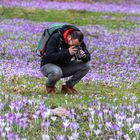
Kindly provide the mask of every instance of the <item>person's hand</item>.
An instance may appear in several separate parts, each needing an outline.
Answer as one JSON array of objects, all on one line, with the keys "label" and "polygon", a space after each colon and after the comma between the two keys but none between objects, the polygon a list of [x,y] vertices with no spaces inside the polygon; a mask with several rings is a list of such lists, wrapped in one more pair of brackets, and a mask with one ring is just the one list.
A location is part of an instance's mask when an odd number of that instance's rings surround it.
[{"label": "person's hand", "polygon": [[82,50],[80,50],[80,54],[82,58],[83,56],[83,58],[87,56],[86,55],[84,51]]},{"label": "person's hand", "polygon": [[68,49],[71,56],[75,55],[77,52],[77,48],[76,50],[75,46],[70,46],[69,49]]}]

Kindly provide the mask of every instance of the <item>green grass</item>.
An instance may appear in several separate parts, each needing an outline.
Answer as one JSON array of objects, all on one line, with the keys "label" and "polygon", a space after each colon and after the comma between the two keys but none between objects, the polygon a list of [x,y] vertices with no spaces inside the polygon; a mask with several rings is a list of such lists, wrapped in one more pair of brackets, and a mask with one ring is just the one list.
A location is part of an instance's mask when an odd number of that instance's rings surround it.
[{"label": "green grass", "polygon": [[[109,28],[133,28],[138,26],[138,23],[131,22],[123,20],[125,16],[140,16],[140,15],[132,14],[109,13],[95,12],[77,11],[69,10],[63,11],[49,10],[29,9],[14,7],[12,8],[0,7],[0,13],[2,13],[2,18],[20,18],[27,19],[38,22],[66,22],[77,25],[98,25],[105,26]],[[59,82],[57,86],[58,88],[58,94],[54,96],[50,94],[49,101],[48,100],[46,104],[52,106],[59,106],[72,107],[79,106],[80,103],[87,104],[97,98],[99,98],[104,102],[113,104],[112,99],[117,98],[117,103],[123,103],[123,97],[133,95],[138,97],[138,102],[140,102],[140,83],[133,85],[131,89],[130,89],[123,87],[122,88],[116,87],[110,87],[101,83],[96,84],[93,82],[84,87],[85,83],[80,82],[76,87],[79,91],[81,91],[82,98],[77,97],[77,98],[73,97],[69,95],[68,96],[64,96],[60,91],[62,82]],[[8,93],[15,94],[19,93],[24,96],[33,96],[43,95],[43,97],[48,96],[46,92],[44,82],[45,84],[45,78],[41,78],[21,77],[16,77],[16,76],[11,79],[11,81],[7,81],[5,77],[1,76],[0,75],[1,83],[0,88],[3,92]],[[1,32],[0,34],[1,36],[5,33]],[[108,19],[104,18],[106,17],[110,17]],[[130,100],[127,102],[129,103],[132,101]],[[88,97],[91,96],[91,98]]]},{"label": "green grass", "polygon": [[[65,95],[61,93],[61,89],[62,81],[59,81],[56,86],[58,93],[55,95],[51,95],[47,94],[45,87],[45,82],[46,78],[36,78],[27,76],[23,77],[14,76],[10,78],[6,78],[4,75],[0,75],[0,92],[3,94],[0,94],[1,100],[2,102],[6,103],[3,113],[10,112],[9,104],[11,99],[16,101],[18,98],[17,94],[23,97],[27,97],[32,100],[38,100],[39,102],[44,101],[47,107],[54,108],[59,107],[63,107],[67,109],[74,108],[76,112],[80,118],[77,120],[80,125],[80,129],[78,131],[80,134],[81,139],[86,139],[84,133],[85,131],[89,130],[89,126],[88,118],[86,118],[82,115],[85,111],[88,113],[89,104],[94,101],[97,100],[102,104],[101,107],[104,108],[104,105],[114,106],[129,105],[133,103],[136,104],[140,103],[140,82],[133,84],[131,88],[127,88],[125,85],[121,87],[112,87],[97,81],[88,83],[81,82],[76,85],[76,89],[82,93],[79,96]],[[109,28],[133,28],[138,26],[138,23],[130,22],[122,20],[126,16],[140,16],[140,15],[133,15],[119,14],[95,12],[96,13],[81,11],[58,11],[50,10],[46,11],[33,9],[25,9],[15,7],[17,8],[4,8],[4,13],[3,12],[2,18],[20,18],[27,19],[38,22],[67,22],[78,25],[88,25],[88,24],[105,26]],[[21,137],[28,137],[28,139],[41,139],[40,136],[42,134],[41,129],[41,119],[37,125],[32,117],[30,121],[31,125],[25,130],[21,129],[20,134]],[[61,118],[57,117],[59,118],[53,123],[51,119],[51,126],[49,132],[50,136],[55,136],[63,134],[70,135],[70,133],[66,132],[61,128],[62,122]],[[93,134],[92,139],[109,139],[113,134],[105,130],[102,133],[101,137],[99,138]],[[29,113],[34,113],[36,110],[35,104],[33,108],[31,105],[27,104],[25,108],[28,109]],[[95,128],[99,128],[98,127],[99,116],[95,116],[95,123],[94,121]],[[105,19],[104,16],[108,16],[112,18],[109,19]],[[98,110],[96,105],[92,106],[95,110]],[[17,132],[17,126],[15,125],[14,131]],[[2,36],[6,33],[0,32],[0,36]],[[0,13],[2,13],[3,9],[0,7]],[[24,112],[24,107],[20,110]],[[131,137],[135,134],[130,133]],[[9,98],[5,95],[10,95]],[[136,97],[136,101],[134,98],[131,97]],[[127,130],[127,126],[125,129]]]},{"label": "green grass", "polygon": [[[85,87],[85,83],[81,82],[75,86],[81,92],[80,96],[82,97],[77,96],[65,95],[61,93],[61,89],[62,81],[59,81],[57,84],[57,91],[58,91],[56,95],[48,95],[45,88],[45,82],[46,78],[40,78],[24,77],[20,77],[14,76],[10,81],[6,81],[8,80],[4,77],[1,77],[2,84],[0,85],[0,89],[5,93],[15,94],[13,95],[19,94],[23,96],[28,96],[29,98],[33,96],[36,98],[39,98],[40,94],[42,99],[43,98],[49,96],[49,100],[46,101],[46,104],[51,107],[60,107],[58,106],[69,108],[75,107],[79,108],[81,103],[85,105],[97,99],[100,99],[101,102],[112,104],[112,105],[117,103],[118,104],[122,104],[124,101],[124,97],[128,97],[135,96],[137,97],[137,101],[136,102],[140,103],[140,83],[135,84],[129,89],[124,86],[122,87],[111,87],[102,83],[97,83],[91,82],[93,83],[87,83]],[[125,104],[130,104],[131,102],[131,100],[127,100],[127,103],[125,100]],[[115,103],[114,101],[113,103],[113,99],[116,99]]]},{"label": "green grass", "polygon": [[1,32],[0,31],[0,36],[2,36],[7,33]]},{"label": "green grass", "polygon": [[[2,18],[20,18],[27,19],[38,22],[65,22],[77,25],[99,25],[104,26],[110,28],[134,28],[138,26],[140,24],[133,22],[124,20],[124,17],[129,16],[140,16],[140,15],[136,14],[125,14],[115,13],[97,12],[78,11],[70,10],[62,10],[64,11],[56,10],[48,10],[32,9],[13,7],[12,8],[8,7],[9,8],[4,7],[0,7],[0,13],[2,13]],[[106,18],[107,17],[109,18]]]}]

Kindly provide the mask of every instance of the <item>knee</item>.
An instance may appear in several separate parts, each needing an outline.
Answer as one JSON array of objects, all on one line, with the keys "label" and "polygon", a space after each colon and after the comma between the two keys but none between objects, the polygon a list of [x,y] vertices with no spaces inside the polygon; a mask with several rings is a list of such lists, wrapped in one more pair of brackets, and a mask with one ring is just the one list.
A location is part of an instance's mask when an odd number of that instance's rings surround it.
[{"label": "knee", "polygon": [[62,76],[62,70],[60,69],[56,69],[52,72],[53,78],[55,81],[60,79]]},{"label": "knee", "polygon": [[84,63],[83,68],[83,70],[88,71],[90,70],[90,64],[88,63]]}]

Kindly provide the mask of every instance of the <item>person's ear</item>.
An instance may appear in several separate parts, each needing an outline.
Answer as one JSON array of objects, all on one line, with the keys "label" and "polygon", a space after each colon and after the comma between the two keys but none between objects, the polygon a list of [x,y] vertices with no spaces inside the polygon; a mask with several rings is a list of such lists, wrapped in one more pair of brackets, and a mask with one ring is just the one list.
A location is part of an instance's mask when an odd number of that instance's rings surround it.
[{"label": "person's ear", "polygon": [[71,39],[71,35],[68,35],[68,41],[72,40]]}]

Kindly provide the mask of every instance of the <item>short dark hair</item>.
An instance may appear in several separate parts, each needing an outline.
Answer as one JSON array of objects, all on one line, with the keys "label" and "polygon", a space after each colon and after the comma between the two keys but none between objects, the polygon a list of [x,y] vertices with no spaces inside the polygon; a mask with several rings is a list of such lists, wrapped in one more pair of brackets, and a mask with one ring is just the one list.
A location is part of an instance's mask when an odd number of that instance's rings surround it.
[{"label": "short dark hair", "polygon": [[80,31],[74,31],[70,34],[72,39],[78,39],[80,43],[81,42],[82,42],[84,37],[83,33]]}]

